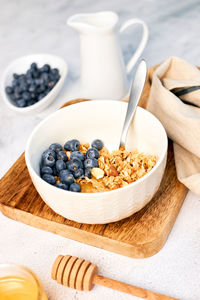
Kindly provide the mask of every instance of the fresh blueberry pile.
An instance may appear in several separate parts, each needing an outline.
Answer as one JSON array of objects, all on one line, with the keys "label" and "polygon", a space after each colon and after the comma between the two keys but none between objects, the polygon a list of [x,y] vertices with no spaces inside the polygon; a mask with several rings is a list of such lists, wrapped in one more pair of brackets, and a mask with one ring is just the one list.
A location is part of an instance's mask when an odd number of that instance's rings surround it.
[{"label": "fresh blueberry pile", "polygon": [[59,70],[56,68],[51,68],[49,64],[44,64],[40,69],[34,61],[30,67],[25,74],[18,74],[14,73],[13,76],[12,85],[5,88],[6,93],[15,104],[16,106],[21,108],[25,107],[30,106],[36,103],[46,96],[53,88],[56,84],[60,78]]},{"label": "fresh blueberry pile", "polygon": [[[80,147],[80,142],[75,139],[69,141],[64,144],[64,149],[60,144],[56,143],[51,144],[48,149],[43,152],[41,160],[41,175],[42,179],[51,184],[59,188],[70,191],[77,192],[81,192],[80,184],[76,183],[76,179],[86,177],[91,178],[91,169],[99,166],[98,164],[99,152],[97,152],[103,148],[103,143],[101,140],[97,139],[92,142],[91,147],[87,151],[85,155],[79,151]],[[65,152],[66,151],[71,151],[70,158],[69,160]]]}]

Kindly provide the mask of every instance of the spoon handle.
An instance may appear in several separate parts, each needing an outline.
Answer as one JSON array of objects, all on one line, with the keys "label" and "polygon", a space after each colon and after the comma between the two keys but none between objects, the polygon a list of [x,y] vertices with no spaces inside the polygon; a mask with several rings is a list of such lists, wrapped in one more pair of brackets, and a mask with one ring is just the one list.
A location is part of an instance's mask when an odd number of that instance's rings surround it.
[{"label": "spoon handle", "polygon": [[125,143],[127,135],[128,130],[135,112],[143,90],[144,85],[146,80],[147,68],[145,60],[141,60],[136,70],[134,78],[131,87],[130,95],[126,115],[122,132],[120,142],[120,148],[121,146],[125,147]]}]

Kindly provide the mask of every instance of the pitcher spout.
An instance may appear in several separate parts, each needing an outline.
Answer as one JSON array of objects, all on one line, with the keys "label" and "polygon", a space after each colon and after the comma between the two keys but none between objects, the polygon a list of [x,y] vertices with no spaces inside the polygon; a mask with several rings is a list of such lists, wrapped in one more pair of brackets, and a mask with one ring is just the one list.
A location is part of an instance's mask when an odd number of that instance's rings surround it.
[{"label": "pitcher spout", "polygon": [[72,16],[67,20],[67,24],[74,29],[81,33],[85,33],[93,31],[94,32],[105,32],[113,29],[116,25],[118,21],[118,15],[115,13],[111,11],[103,11],[103,12],[84,14],[77,14]]}]

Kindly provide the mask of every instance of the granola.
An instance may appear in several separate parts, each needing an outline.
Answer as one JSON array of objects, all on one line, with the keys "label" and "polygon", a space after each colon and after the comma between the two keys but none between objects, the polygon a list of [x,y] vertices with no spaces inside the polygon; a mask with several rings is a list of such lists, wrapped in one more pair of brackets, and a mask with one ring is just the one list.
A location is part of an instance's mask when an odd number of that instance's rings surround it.
[{"label": "granola", "polygon": [[[125,186],[137,180],[145,175],[155,166],[156,162],[156,156],[152,155],[148,155],[140,153],[136,150],[130,152],[123,148],[116,150],[111,153],[104,147],[99,152],[99,156],[98,160],[99,168],[93,168],[91,172],[92,175],[91,180],[87,177],[77,179],[76,182],[80,184],[82,192],[87,192],[91,193],[96,192],[103,192],[120,188]],[[81,145],[80,150],[84,155],[89,147],[89,144]]]}]

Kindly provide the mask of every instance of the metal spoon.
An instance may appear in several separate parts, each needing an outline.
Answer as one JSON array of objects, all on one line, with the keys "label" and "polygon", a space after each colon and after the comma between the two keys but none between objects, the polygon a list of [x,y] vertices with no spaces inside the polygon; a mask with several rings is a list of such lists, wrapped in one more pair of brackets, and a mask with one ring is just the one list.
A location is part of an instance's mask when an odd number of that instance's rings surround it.
[{"label": "metal spoon", "polygon": [[130,125],[133,118],[139,101],[143,90],[146,79],[147,72],[147,68],[145,60],[141,60],[136,70],[134,78],[131,87],[129,101],[123,128],[120,140],[120,144],[119,149],[121,146],[125,147],[125,144],[128,131]]}]

